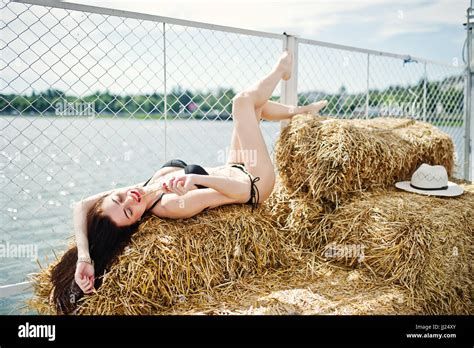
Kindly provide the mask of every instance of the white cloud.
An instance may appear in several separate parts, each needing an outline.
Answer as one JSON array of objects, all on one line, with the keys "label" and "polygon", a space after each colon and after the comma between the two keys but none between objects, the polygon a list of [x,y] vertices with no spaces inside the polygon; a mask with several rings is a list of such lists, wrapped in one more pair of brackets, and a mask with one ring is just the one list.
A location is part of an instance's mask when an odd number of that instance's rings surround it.
[{"label": "white cloud", "polygon": [[242,0],[234,1],[202,0],[198,1],[184,0],[164,0],[160,1],[144,0],[133,1],[119,0],[78,0],[72,2],[154,14],[164,16],[228,26],[279,33],[285,32],[307,38],[316,38],[321,30],[339,25],[362,24],[371,24],[366,28],[369,34],[366,38],[370,41],[384,40],[396,35],[408,33],[431,32],[439,30],[444,25],[461,25],[464,19],[467,3],[462,0],[433,0],[428,2],[421,0],[296,0]]},{"label": "white cloud", "polygon": [[279,33],[284,31],[291,32],[295,34],[316,33],[323,28],[338,25],[352,13],[356,13],[372,5],[391,2],[391,0],[337,1],[291,0],[250,0],[228,1],[206,0],[197,1],[171,0],[164,0],[159,2],[146,0],[132,1],[121,0],[117,1],[103,0],[94,1],[90,0],[79,0],[70,2],[100,6],[145,13],[228,26]]},{"label": "white cloud", "polygon": [[396,35],[405,34],[435,32],[443,29],[446,25],[457,26],[461,28],[462,24],[465,20],[465,14],[467,6],[466,2],[459,0],[438,0],[427,3],[422,3],[415,6],[400,7],[397,11],[389,11],[381,14],[379,25],[381,30],[376,32],[374,39],[385,40]]}]

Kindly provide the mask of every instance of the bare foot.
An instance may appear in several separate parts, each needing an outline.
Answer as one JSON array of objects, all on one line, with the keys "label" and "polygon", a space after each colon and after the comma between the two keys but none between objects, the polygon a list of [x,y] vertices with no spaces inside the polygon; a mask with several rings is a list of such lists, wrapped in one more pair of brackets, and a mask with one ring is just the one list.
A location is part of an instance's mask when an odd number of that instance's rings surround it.
[{"label": "bare foot", "polygon": [[318,115],[320,110],[325,107],[328,103],[328,101],[327,100],[323,100],[304,106],[304,111],[307,113],[309,113],[315,116]]},{"label": "bare foot", "polygon": [[284,51],[280,57],[278,62],[275,67],[275,70],[281,72],[283,81],[284,80],[288,80],[291,78],[292,68],[293,58],[292,54],[287,51]]}]

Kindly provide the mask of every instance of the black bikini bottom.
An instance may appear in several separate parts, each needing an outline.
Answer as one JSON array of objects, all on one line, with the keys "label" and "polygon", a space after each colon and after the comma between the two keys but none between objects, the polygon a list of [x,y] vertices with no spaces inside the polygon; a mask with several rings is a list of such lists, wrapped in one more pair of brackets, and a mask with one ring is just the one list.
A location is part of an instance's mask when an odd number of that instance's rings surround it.
[{"label": "black bikini bottom", "polygon": [[245,203],[247,204],[251,204],[252,206],[252,212],[257,207],[259,199],[259,192],[258,188],[255,183],[259,181],[261,177],[256,177],[252,179],[251,175],[247,170],[244,163],[228,163],[233,165],[230,167],[234,167],[239,169],[249,176],[251,183],[251,193],[250,191],[251,196],[249,200]]}]

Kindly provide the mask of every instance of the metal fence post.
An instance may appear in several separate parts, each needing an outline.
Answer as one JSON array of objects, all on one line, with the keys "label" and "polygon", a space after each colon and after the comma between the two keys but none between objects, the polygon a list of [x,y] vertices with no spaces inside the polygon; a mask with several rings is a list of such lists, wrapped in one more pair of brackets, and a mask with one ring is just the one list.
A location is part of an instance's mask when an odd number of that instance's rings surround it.
[{"label": "metal fence post", "polygon": [[466,141],[468,149],[468,159],[467,163],[468,169],[467,171],[468,175],[466,176],[467,180],[471,181],[472,182],[474,178],[474,154],[472,150],[472,140],[474,137],[474,122],[472,122],[472,116],[473,112],[472,107],[472,79],[473,77],[471,72],[471,108],[468,117],[468,121],[466,127],[467,134]]},{"label": "metal fence post", "polygon": [[366,97],[365,114],[365,118],[368,119],[369,117],[369,90],[370,66],[370,55],[371,54],[367,53],[367,74],[366,79],[367,77],[366,86]]},{"label": "metal fence post", "polygon": [[465,99],[464,125],[465,129],[464,156],[464,179],[467,180],[472,181],[472,175],[473,170],[471,167],[473,163],[472,154],[472,147],[471,143],[474,136],[474,129],[472,121],[473,108],[472,104],[473,92],[474,92],[472,86],[473,74],[468,66],[465,75],[466,80]]},{"label": "metal fence post", "polygon": [[473,110],[472,102],[473,92],[472,84],[473,80],[473,73],[471,65],[472,61],[472,23],[470,22],[472,9],[470,6],[467,11],[467,20],[466,24],[467,36],[467,57],[465,78],[466,78],[465,100],[464,121],[465,132],[464,153],[464,179],[472,181],[472,149],[471,142],[474,135],[473,127],[471,123]]},{"label": "metal fence post", "polygon": [[166,66],[167,68],[166,61],[166,23],[163,22],[163,60],[164,62],[163,67],[164,95],[164,153],[166,161],[168,159],[167,154],[167,71]]},{"label": "metal fence post", "polygon": [[422,118],[423,122],[426,122],[426,115],[427,89],[427,82],[428,78],[427,71],[427,65],[425,61],[424,66],[424,70],[423,87],[423,91]]},{"label": "metal fence post", "polygon": [[[296,37],[288,34],[284,33],[282,51],[288,50],[293,56],[293,69],[292,74],[290,79],[286,81],[281,80],[281,91],[280,102],[284,104],[293,105],[296,107],[298,106],[297,81],[298,73],[298,42]],[[284,128],[288,122],[288,120],[284,120],[280,122],[280,128]]]}]

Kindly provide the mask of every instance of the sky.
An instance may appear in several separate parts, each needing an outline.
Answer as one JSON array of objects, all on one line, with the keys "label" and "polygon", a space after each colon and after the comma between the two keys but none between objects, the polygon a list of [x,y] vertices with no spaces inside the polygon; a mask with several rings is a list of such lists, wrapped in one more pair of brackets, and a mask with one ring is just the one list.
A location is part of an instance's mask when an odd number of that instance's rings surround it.
[{"label": "sky", "polygon": [[158,1],[144,0],[127,1],[123,0],[77,0],[72,2],[113,8],[228,26],[278,33],[284,32],[304,38],[352,46],[421,57],[452,64],[462,64],[461,54],[465,36],[465,31],[463,25],[469,1],[465,0],[282,0],[232,0],[228,1],[206,0],[193,1],[175,0],[162,0]]},{"label": "sky", "polygon": [[[104,17],[99,14],[35,6],[26,11],[26,5],[12,2],[2,11],[1,17],[8,24],[1,36],[9,44],[0,57],[0,90],[19,93],[39,92],[53,87],[75,95],[86,95],[94,91],[107,89],[113,93],[151,93],[177,87],[214,91],[222,87],[237,90],[244,88],[268,71],[281,51],[281,40],[192,28],[178,25],[167,25],[164,39],[161,21],[147,21],[111,16]],[[285,32],[300,38],[406,55],[441,62],[446,65],[428,65],[426,72],[429,81],[440,81],[449,76],[460,73],[463,62],[461,57],[465,34],[463,23],[468,2],[464,0],[264,0],[197,0],[193,1],[177,0],[74,0],[69,2],[104,7],[279,34]],[[403,60],[371,55],[369,64],[367,54],[312,45],[300,45],[298,61],[298,91],[335,93],[343,87],[350,93],[360,93],[369,88],[385,88],[391,85],[412,86],[423,78],[424,64],[404,64]],[[274,95],[281,94],[278,86]]]}]

